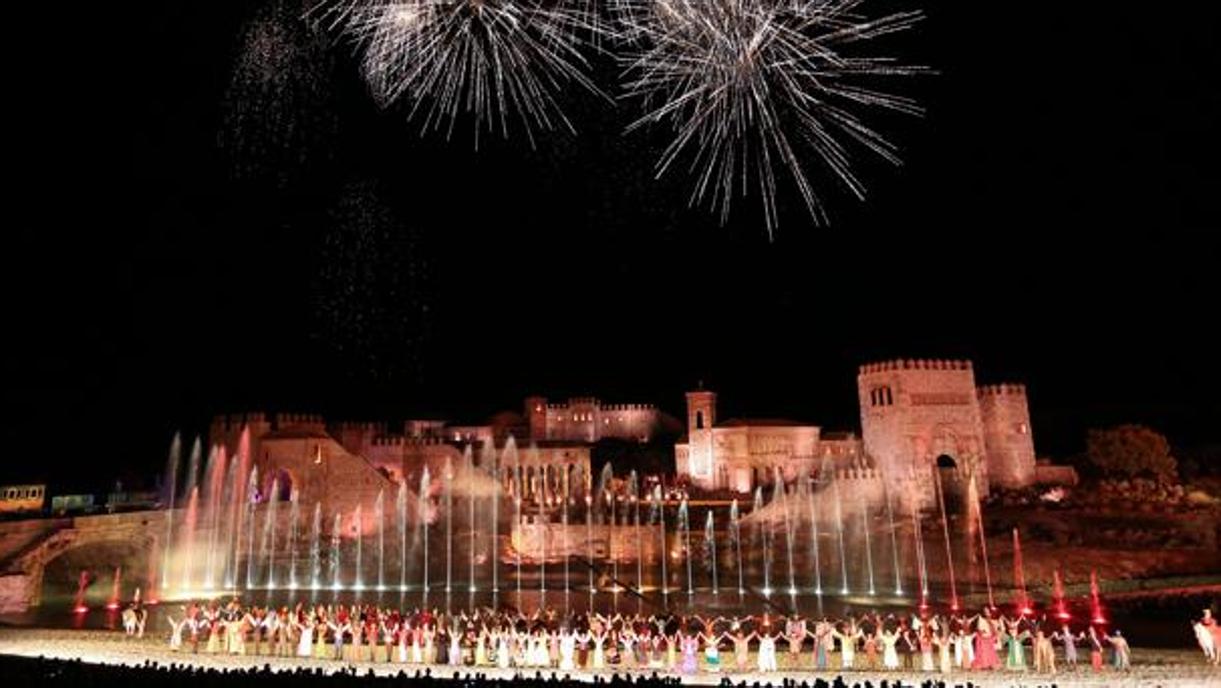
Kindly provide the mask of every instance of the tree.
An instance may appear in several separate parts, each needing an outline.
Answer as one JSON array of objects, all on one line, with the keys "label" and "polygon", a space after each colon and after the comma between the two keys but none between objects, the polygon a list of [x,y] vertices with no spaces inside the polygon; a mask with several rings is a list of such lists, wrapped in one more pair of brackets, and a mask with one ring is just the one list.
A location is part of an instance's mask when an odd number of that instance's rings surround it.
[{"label": "tree", "polygon": [[1099,430],[1089,430],[1086,455],[1090,463],[1105,475],[1118,475],[1128,477],[1151,477],[1163,483],[1176,479],[1177,461],[1171,454],[1169,444],[1165,436],[1149,428],[1139,425],[1122,425],[1114,428]]}]

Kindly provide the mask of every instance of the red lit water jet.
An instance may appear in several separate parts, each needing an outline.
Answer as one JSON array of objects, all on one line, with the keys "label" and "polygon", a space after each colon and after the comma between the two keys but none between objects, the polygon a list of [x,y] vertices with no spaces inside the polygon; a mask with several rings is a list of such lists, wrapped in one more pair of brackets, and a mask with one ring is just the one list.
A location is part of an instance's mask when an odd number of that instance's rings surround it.
[{"label": "red lit water jet", "polygon": [[1019,530],[1015,527],[1013,531],[1013,558],[1015,593],[1014,603],[1019,615],[1025,616],[1033,613],[1027,593],[1024,575]]},{"label": "red lit water jet", "polygon": [[1096,571],[1092,570],[1090,581],[1091,607],[1091,619],[1094,624],[1102,625],[1107,622],[1103,614],[1099,594],[1099,589],[1097,580]]},{"label": "red lit water jet", "polygon": [[85,600],[85,593],[87,588],[90,583],[91,578],[88,570],[82,570],[78,579],[78,588],[74,600],[73,611],[77,614],[82,614],[88,611],[88,607],[84,604]]},{"label": "red lit water jet", "polygon": [[1057,618],[1063,620],[1067,620],[1071,617],[1067,610],[1064,598],[1064,593],[1062,581],[1059,569],[1058,568],[1053,571],[1053,599]]},{"label": "red lit water jet", "polygon": [[191,489],[183,527],[183,554],[184,562],[183,567],[182,590],[192,590],[193,555],[194,539],[198,517],[199,488],[196,486]]},{"label": "red lit water jet", "polygon": [[115,566],[111,595],[106,605],[106,609],[113,610],[118,609],[120,605],[120,596],[121,566]]}]

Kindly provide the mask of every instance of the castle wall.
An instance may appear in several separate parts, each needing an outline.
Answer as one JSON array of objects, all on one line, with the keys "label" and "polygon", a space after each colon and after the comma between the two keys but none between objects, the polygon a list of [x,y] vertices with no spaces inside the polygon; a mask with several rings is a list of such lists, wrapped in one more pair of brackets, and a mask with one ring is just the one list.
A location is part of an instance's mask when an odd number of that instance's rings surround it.
[{"label": "castle wall", "polygon": [[330,437],[324,435],[292,438],[263,438],[255,460],[264,494],[271,498],[270,489],[273,480],[287,478],[298,493],[299,503],[310,510],[319,502],[325,515],[341,513],[346,520],[358,505],[364,505],[365,517],[372,523],[372,507],[380,490],[392,495],[396,486],[363,457],[350,453]]},{"label": "castle wall", "polygon": [[543,397],[531,397],[526,400],[526,411],[532,439],[539,440],[594,442],[607,437],[642,442],[650,441],[659,431],[661,424],[660,412],[655,406],[644,404],[604,404],[596,398],[573,398],[564,403],[547,403]]},{"label": "castle wall", "polygon": [[858,390],[864,450],[885,475],[902,475],[912,471],[929,472],[940,456],[948,456],[958,468],[976,471],[978,488],[986,495],[988,482],[985,439],[972,366],[969,361],[949,360],[900,360],[866,365],[859,368]]},{"label": "castle wall", "polygon": [[1025,387],[1021,385],[1005,384],[979,387],[978,397],[987,453],[988,472],[991,482],[996,485],[1009,488],[1019,488],[1033,484],[1036,480],[1036,459]]}]

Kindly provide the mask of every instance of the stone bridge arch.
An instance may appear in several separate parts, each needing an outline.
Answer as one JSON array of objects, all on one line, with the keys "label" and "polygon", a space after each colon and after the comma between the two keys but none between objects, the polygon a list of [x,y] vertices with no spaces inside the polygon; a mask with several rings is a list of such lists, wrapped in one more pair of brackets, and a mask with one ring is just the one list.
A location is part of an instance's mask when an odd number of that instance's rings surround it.
[{"label": "stone bridge arch", "polygon": [[3,584],[0,588],[0,611],[17,612],[42,604],[44,574],[48,564],[70,551],[90,545],[112,543],[136,544],[153,561],[164,533],[164,511],[150,511],[59,519],[47,530],[16,552],[0,552],[3,572]]}]

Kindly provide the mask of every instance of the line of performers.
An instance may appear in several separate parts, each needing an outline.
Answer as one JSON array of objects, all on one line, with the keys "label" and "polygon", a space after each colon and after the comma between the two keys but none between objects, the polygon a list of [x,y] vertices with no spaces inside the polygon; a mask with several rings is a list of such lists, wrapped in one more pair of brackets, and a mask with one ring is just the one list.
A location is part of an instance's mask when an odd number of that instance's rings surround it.
[{"label": "line of performers", "polygon": [[1003,669],[1055,673],[1058,643],[1065,664],[1077,665],[1079,642],[1089,649],[1093,668],[1102,669],[1104,649],[1111,650],[1111,664],[1118,669],[1129,668],[1129,645],[1122,635],[1092,625],[1079,632],[1062,623],[1054,630],[1046,619],[1010,618],[986,610],[976,615],[934,616],[927,618],[872,614],[838,619],[762,615],[738,617],[586,615],[562,616],[553,611],[538,611],[531,615],[491,609],[453,614],[416,610],[409,613],[373,606],[320,605],[273,608],[245,607],[235,600],[227,604],[185,605],[177,616],[169,615],[171,650],[199,653],[278,656],[362,662],[513,668],[551,668],[563,671],[652,670],[691,674],[703,671],[775,672],[781,670],[901,670],[949,673],[954,671]]}]

